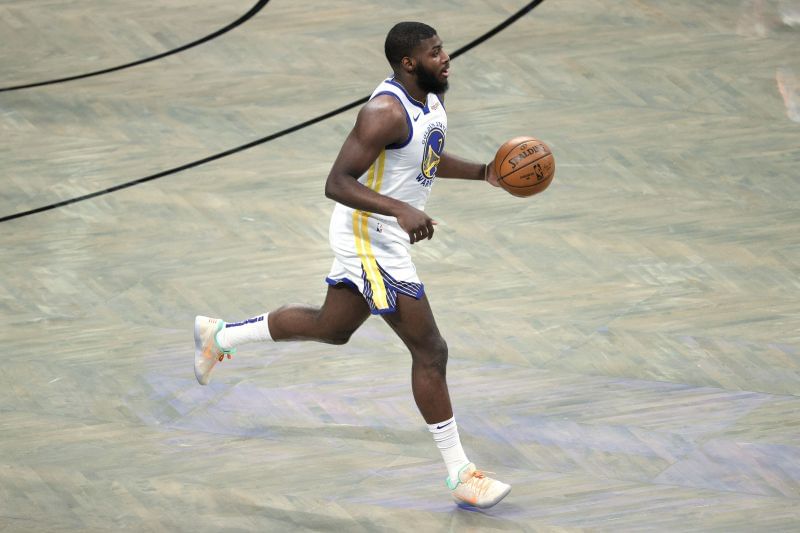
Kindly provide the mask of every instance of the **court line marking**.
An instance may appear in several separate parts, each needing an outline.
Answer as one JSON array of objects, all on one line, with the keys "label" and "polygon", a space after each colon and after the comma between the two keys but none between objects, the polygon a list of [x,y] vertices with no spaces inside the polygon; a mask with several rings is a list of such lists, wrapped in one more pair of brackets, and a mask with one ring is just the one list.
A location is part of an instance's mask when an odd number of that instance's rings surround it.
[{"label": "court line marking", "polygon": [[247,12],[236,20],[224,27],[206,36],[171,50],[149,57],[121,65],[87,73],[50,80],[6,87],[0,87],[0,92],[5,92],[25,89],[61,83],[97,76],[129,68],[135,66],[154,61],[189,49],[214,39],[226,33],[244,23],[257,14],[270,0],[258,0],[254,6]]},{"label": "court line marking", "polygon": [[[365,103],[369,100],[369,96],[365,96],[331,111],[285,129],[236,147],[199,160],[101,190],[29,210],[0,217],[0,223],[17,219],[48,211],[108,194],[145,183],[226,157],[295,132],[340,114]],[[493,36],[502,31],[542,3],[545,0],[533,0],[492,29],[463,46],[449,56],[452,60],[481,44]]]}]

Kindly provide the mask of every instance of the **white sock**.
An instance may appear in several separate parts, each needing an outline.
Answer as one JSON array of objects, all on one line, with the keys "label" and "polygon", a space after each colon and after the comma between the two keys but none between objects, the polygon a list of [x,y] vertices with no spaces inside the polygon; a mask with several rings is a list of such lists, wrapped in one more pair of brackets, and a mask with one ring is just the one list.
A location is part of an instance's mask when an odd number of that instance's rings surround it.
[{"label": "white sock", "polygon": [[272,340],[269,330],[268,323],[268,313],[248,319],[244,321],[232,323],[226,323],[224,328],[216,335],[217,342],[222,349],[229,350],[243,344],[268,341]]},{"label": "white sock", "polygon": [[461,445],[457,427],[454,417],[436,424],[429,424],[428,429],[433,435],[434,440],[441,453],[446,466],[451,480],[457,480],[460,469],[469,463]]}]

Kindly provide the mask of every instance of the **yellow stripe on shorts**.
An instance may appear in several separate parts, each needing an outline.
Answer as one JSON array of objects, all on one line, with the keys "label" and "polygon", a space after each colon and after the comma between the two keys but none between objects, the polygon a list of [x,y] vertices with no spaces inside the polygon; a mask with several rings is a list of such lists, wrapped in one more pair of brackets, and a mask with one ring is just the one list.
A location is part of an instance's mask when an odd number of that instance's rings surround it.
[{"label": "yellow stripe on shorts", "polygon": [[[353,227],[355,238],[356,249],[373,292],[372,299],[376,308],[380,310],[389,308],[386,289],[371,247],[368,224],[369,213],[357,210],[353,214]],[[377,159],[369,168],[366,186],[376,192],[380,191],[384,169],[385,157],[385,148],[379,155]]]}]

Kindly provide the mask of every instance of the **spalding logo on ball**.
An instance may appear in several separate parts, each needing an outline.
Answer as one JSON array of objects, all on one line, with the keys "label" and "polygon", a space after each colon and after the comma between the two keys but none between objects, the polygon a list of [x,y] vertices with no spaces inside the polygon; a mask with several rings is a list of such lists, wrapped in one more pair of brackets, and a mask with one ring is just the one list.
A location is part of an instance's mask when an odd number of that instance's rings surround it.
[{"label": "spalding logo on ball", "polygon": [[525,197],[531,196],[540,192],[547,188],[553,179],[555,170],[555,162],[550,148],[542,141],[533,137],[517,137],[506,142],[500,147],[495,156],[494,165],[499,185],[505,190],[514,196]]}]

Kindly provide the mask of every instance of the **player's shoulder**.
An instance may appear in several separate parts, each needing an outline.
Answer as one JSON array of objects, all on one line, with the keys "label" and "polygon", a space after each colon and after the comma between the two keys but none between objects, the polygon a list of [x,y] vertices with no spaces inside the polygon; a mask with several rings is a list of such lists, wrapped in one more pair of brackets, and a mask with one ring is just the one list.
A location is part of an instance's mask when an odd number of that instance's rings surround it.
[{"label": "player's shoulder", "polygon": [[359,120],[378,120],[392,122],[400,122],[405,123],[405,117],[406,113],[405,109],[398,99],[390,94],[379,94],[369,100],[362,108],[359,113]]},{"label": "player's shoulder", "polygon": [[358,114],[354,130],[358,136],[380,146],[384,146],[399,142],[408,136],[408,126],[404,108],[393,98],[389,96],[376,96],[368,101],[361,109]]}]

